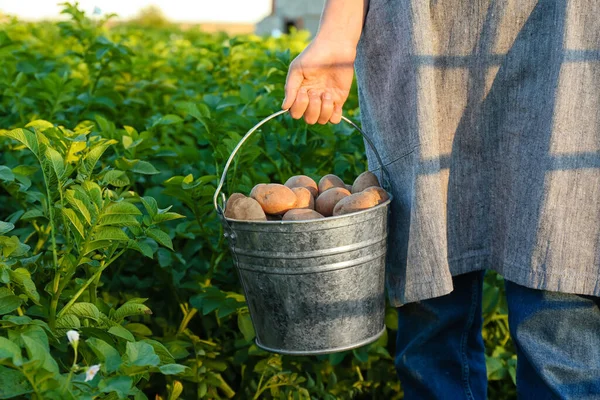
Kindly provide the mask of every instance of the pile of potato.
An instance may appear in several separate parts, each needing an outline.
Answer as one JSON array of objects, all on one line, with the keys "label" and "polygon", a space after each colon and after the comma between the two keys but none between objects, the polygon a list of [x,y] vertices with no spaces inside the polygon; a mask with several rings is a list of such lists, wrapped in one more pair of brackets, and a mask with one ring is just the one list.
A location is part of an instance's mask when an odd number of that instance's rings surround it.
[{"label": "pile of potato", "polygon": [[303,175],[293,176],[283,184],[259,184],[254,187],[248,197],[240,193],[233,193],[226,204],[225,217],[230,219],[254,221],[293,221],[310,220],[347,214],[371,208],[388,200],[389,196],[387,192],[381,188],[378,179],[373,173],[367,171],[358,176],[352,185],[347,185],[338,176],[330,174],[322,177],[318,184],[310,177]]}]

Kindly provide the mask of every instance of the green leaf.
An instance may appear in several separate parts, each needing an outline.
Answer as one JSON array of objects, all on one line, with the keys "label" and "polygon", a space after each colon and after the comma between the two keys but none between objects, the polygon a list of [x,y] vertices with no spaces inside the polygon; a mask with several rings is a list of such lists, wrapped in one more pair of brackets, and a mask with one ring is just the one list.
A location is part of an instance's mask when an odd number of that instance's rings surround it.
[{"label": "green leaf", "polygon": [[100,142],[90,149],[83,159],[82,169],[87,175],[91,174],[98,161],[105,151],[112,145],[118,143],[116,140],[104,140]]},{"label": "green leaf", "polygon": [[82,223],[76,213],[72,209],[66,208],[62,208],[62,212],[67,218],[71,224],[79,234],[81,238],[85,238],[85,229]]},{"label": "green leaf", "polygon": [[34,360],[39,362],[39,367],[44,369],[55,374],[59,373],[58,365],[57,364],[43,344],[40,343],[36,340],[28,336],[23,336],[22,339],[26,348],[29,360]]},{"label": "green leaf", "polygon": [[63,158],[58,151],[50,147],[47,147],[45,153],[46,160],[49,162],[53,170],[56,174],[59,180],[62,179],[65,172],[65,163]]},{"label": "green leaf", "polygon": [[131,239],[127,235],[121,228],[108,226],[102,226],[104,227],[99,227],[94,231],[93,238],[94,241],[105,240],[124,241],[128,241]]},{"label": "green leaf", "polygon": [[91,319],[97,322],[100,318],[100,312],[94,304],[85,302],[77,302],[71,306],[68,310],[68,314],[72,314],[80,318],[80,319],[85,318]]},{"label": "green leaf", "polygon": [[43,120],[34,120],[25,125],[26,128],[31,128],[29,127],[42,131],[55,127],[54,126],[51,122]]},{"label": "green leaf", "polygon": [[8,222],[0,221],[0,235],[4,235],[4,234],[13,230],[15,226],[14,225],[14,224]]},{"label": "green leaf", "polygon": [[120,307],[116,310],[113,316],[113,321],[120,322],[126,318],[131,316],[140,315],[149,315],[153,313],[150,308],[143,304],[135,303],[131,303],[127,302]]},{"label": "green leaf", "polygon": [[392,307],[387,307],[385,311],[385,323],[387,328],[396,331],[398,328],[398,314],[396,309]]},{"label": "green leaf", "polygon": [[143,337],[150,336],[152,335],[152,331],[145,325],[140,323],[130,323],[125,326],[125,328],[134,334],[136,334]]},{"label": "green leaf", "polygon": [[240,312],[237,319],[238,327],[240,331],[243,335],[246,341],[250,341],[254,339],[256,335],[249,313]]},{"label": "green leaf", "polygon": [[173,250],[172,240],[171,239],[168,234],[161,230],[156,228],[149,228],[146,232],[147,236],[155,240],[160,244],[172,250]]},{"label": "green leaf", "polygon": [[15,180],[15,176],[12,170],[6,166],[1,165],[0,168],[0,180],[7,182],[11,182]]},{"label": "green leaf", "polygon": [[132,387],[133,382],[131,377],[125,376],[117,376],[101,380],[98,386],[99,390],[104,393],[108,393],[115,392],[119,399],[127,398],[130,391]]},{"label": "green leaf", "polygon": [[65,195],[65,197],[72,208],[80,213],[84,218],[85,222],[90,226],[92,222],[91,219],[91,214],[93,210],[90,210],[83,200],[77,198],[77,193],[73,190],[68,190]]},{"label": "green leaf", "polygon": [[146,343],[153,347],[154,351],[158,356],[160,360],[160,365],[166,364],[170,364],[175,363],[175,359],[169,350],[161,343],[155,340],[149,339],[144,339],[140,341]]},{"label": "green leaf", "polygon": [[18,141],[27,147],[39,159],[41,159],[40,154],[40,147],[39,143],[38,138],[35,133],[34,133],[29,130],[20,128],[9,131],[0,132],[0,136],[8,137]]},{"label": "green leaf", "polygon": [[127,361],[126,361],[128,365],[144,367],[142,366],[157,366],[160,361],[159,357],[155,353],[154,348],[150,344],[142,342],[128,342],[127,344],[125,356]]},{"label": "green leaf", "polygon": [[21,351],[21,348],[13,342],[1,336],[0,337],[0,360],[9,358],[15,366],[22,366],[23,362]]},{"label": "green leaf", "polygon": [[102,209],[103,205],[102,192],[100,186],[93,182],[89,181],[85,181],[82,185],[85,192],[98,209]]},{"label": "green leaf", "polygon": [[98,222],[98,226],[105,226],[110,225],[123,227],[132,226],[140,226],[139,222],[134,215],[126,215],[118,214],[116,215],[105,215],[100,218]]},{"label": "green leaf", "polygon": [[5,236],[0,236],[0,249],[2,249],[2,254],[6,257],[10,256],[15,257],[21,257],[25,255],[29,251],[30,247],[28,245],[24,244],[19,241],[18,237],[14,236],[9,237]]},{"label": "green leaf", "polygon": [[167,364],[159,367],[160,372],[165,375],[175,375],[183,373],[188,367],[178,364]]},{"label": "green leaf", "polygon": [[0,366],[0,399],[25,398],[25,394],[33,393],[33,389],[27,378],[20,372],[16,370],[2,366]]},{"label": "green leaf", "polygon": [[131,184],[131,182],[126,172],[119,170],[110,170],[104,175],[103,180],[105,183],[111,185],[115,187],[123,187]]},{"label": "green leaf", "polygon": [[86,255],[95,250],[108,248],[111,244],[111,241],[107,240],[97,240],[95,241],[91,241],[88,243],[83,251],[83,255]]},{"label": "green leaf", "polygon": [[8,296],[0,298],[0,315],[8,314],[16,310],[23,303],[23,299],[14,295],[10,295],[12,296]]},{"label": "green leaf", "polygon": [[135,250],[139,252],[145,256],[152,259],[153,257],[153,249],[146,243],[139,241],[131,241],[128,246],[128,248]]},{"label": "green leaf", "polygon": [[122,362],[121,358],[117,350],[111,346],[106,342],[100,339],[91,337],[93,338],[86,339],[86,343],[94,353],[100,361],[105,372],[109,374],[113,372],[118,370]]},{"label": "green leaf", "polygon": [[32,208],[24,213],[21,217],[21,220],[25,220],[25,221],[34,219],[42,217],[44,217],[44,214],[42,210],[38,208]]},{"label": "green leaf", "polygon": [[19,286],[22,291],[27,295],[27,297],[37,304],[39,304],[40,296],[28,270],[24,268],[18,268],[9,272],[12,280],[15,284]]},{"label": "green leaf", "polygon": [[168,125],[182,123],[183,119],[177,115],[173,114],[168,114],[160,118],[153,123],[152,127],[155,127],[159,125]]},{"label": "green leaf", "polygon": [[74,329],[78,329],[81,327],[81,323],[78,317],[72,314],[67,314],[56,320],[56,328],[68,329],[69,330]]},{"label": "green leaf", "polygon": [[145,161],[138,160],[135,164],[131,170],[133,172],[148,175],[153,175],[161,173],[150,163]]},{"label": "green leaf", "polygon": [[106,207],[103,211],[103,215],[142,215],[142,213],[134,204],[124,201],[118,202],[113,202]]},{"label": "green leaf", "polygon": [[158,213],[158,206],[156,201],[153,197],[147,196],[143,196],[145,197],[141,197],[142,204],[143,204],[147,211],[150,216],[153,217]]},{"label": "green leaf", "polygon": [[126,329],[120,325],[115,325],[110,328],[109,328],[108,332],[113,335],[124,339],[128,341],[128,342],[132,342],[136,340],[135,339],[131,332],[130,332]]},{"label": "green leaf", "polygon": [[158,224],[164,222],[177,219],[186,218],[185,216],[174,212],[163,212],[165,213],[160,213],[156,214],[153,218],[153,222]]}]

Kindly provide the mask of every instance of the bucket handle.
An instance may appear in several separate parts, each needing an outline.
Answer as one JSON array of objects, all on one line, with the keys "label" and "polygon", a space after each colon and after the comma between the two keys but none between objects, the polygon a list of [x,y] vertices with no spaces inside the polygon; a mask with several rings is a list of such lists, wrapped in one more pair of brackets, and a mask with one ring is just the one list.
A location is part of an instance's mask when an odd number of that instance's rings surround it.
[{"label": "bucket handle", "polygon": [[[278,111],[266,117],[249,130],[236,146],[232,152],[226,164],[219,183],[213,198],[213,202],[215,209],[219,215],[223,214],[222,208],[218,204],[218,198],[225,181],[227,172],[232,161],[238,151],[244,143],[257,129],[270,120],[289,111],[287,109]],[[341,116],[342,120],[346,122],[356,129],[364,138],[375,155],[380,167],[380,181],[383,186],[387,186],[386,183],[389,182],[389,174],[383,163],[381,158],[374,145],[370,137],[358,126],[352,121],[344,116]],[[223,198],[223,202],[225,202],[225,195],[221,193]]]}]

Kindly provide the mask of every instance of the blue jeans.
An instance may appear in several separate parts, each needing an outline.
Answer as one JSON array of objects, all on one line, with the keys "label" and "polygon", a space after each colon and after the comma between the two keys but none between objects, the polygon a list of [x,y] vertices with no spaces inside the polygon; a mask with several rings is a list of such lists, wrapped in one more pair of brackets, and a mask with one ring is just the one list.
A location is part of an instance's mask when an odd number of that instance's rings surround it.
[{"label": "blue jeans", "polygon": [[[508,307],[510,331],[517,350],[517,397],[529,400],[562,399],[600,399],[600,298],[530,289],[505,280]],[[463,399],[477,400],[487,398],[487,378],[482,335],[482,297],[483,271],[453,277],[454,291],[445,296],[405,305],[399,308],[399,326],[397,338],[396,368],[407,400],[444,399],[454,400]]]}]

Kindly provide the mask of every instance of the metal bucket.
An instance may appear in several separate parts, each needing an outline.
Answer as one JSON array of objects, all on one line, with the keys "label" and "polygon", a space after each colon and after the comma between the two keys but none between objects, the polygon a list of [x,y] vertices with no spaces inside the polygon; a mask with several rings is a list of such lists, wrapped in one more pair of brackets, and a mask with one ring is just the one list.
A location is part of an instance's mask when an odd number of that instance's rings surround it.
[{"label": "metal bucket", "polygon": [[[214,204],[223,224],[245,294],[256,335],[256,344],[265,350],[284,354],[303,355],[324,354],[352,349],[375,341],[385,330],[385,302],[384,283],[388,214],[391,199],[373,208],[350,214],[311,221],[245,221],[226,219],[218,200],[231,161],[245,140],[264,123],[287,111],[279,111],[261,121],[245,135],[230,156],[214,196]],[[375,153],[381,167],[380,181],[385,187],[388,181],[387,173],[371,141],[352,121],[342,117],[362,134]]]}]

